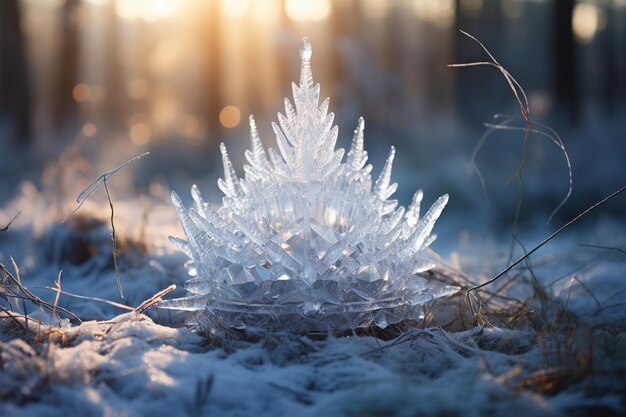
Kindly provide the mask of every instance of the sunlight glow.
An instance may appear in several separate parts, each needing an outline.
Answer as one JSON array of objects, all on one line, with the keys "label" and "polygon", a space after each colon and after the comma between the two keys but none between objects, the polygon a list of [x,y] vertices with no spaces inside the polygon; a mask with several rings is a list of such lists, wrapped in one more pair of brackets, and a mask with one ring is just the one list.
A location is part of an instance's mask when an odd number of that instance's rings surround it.
[{"label": "sunlight glow", "polygon": [[584,43],[588,43],[592,41],[600,25],[601,18],[600,11],[597,7],[589,3],[580,3],[575,6],[572,16],[572,27],[574,34],[579,42]]},{"label": "sunlight glow", "polygon": [[244,16],[248,12],[249,8],[249,0],[223,0],[222,3],[224,12],[228,17],[233,18],[240,18]]},{"label": "sunlight glow", "polygon": [[440,28],[446,29],[452,27],[455,7],[453,0],[414,0],[412,3],[412,10],[414,14],[418,19],[429,22]]},{"label": "sunlight glow", "polygon": [[252,7],[253,13],[253,17],[257,24],[264,26],[270,26],[275,25],[280,15],[280,6],[277,0],[255,0]]},{"label": "sunlight glow", "polygon": [[117,0],[115,4],[117,14],[120,18],[128,20],[140,19],[149,22],[155,22],[159,20],[173,16],[179,10],[179,0]]},{"label": "sunlight glow", "polygon": [[312,20],[313,21],[320,21],[329,17],[331,10],[331,4],[329,0],[286,0],[285,9],[287,15],[291,20],[300,21]]}]

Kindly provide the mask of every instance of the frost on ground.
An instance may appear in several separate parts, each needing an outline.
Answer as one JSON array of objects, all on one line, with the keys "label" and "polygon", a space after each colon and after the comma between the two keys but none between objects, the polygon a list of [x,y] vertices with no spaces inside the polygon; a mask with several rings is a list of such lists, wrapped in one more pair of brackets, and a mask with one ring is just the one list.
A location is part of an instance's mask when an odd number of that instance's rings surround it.
[{"label": "frost on ground", "polygon": [[[626,339],[623,332],[626,291],[624,254],[608,247],[621,247],[623,236],[609,242],[571,239],[571,245],[547,246],[545,254],[533,257],[532,270],[523,267],[480,295],[484,303],[474,326],[461,296],[436,302],[424,323],[406,326],[392,335],[378,330],[325,337],[259,333],[245,337],[231,333],[200,334],[182,325],[182,317],[151,307],[144,315],[129,311],[162,289],[185,280],[184,259],[163,240],[169,234],[177,234],[175,214],[166,202],[168,192],[152,191],[147,217],[138,223],[139,200],[116,201],[121,273],[126,299],[120,300],[111,259],[111,244],[106,201],[88,203],[70,222],[60,224],[48,215],[50,205],[42,193],[25,183],[19,197],[0,211],[0,225],[11,219],[18,207],[29,207],[6,232],[0,233],[0,259],[9,273],[44,301],[71,311],[84,321],[57,319],[69,317],[58,309],[54,312],[7,294],[15,287],[3,272],[0,327],[0,416],[128,415],[235,416],[259,415],[276,416],[309,415],[365,416],[372,415],[410,416],[501,415],[618,415],[624,412],[626,357]],[[467,288],[467,275],[486,280],[488,266],[474,264],[468,254],[458,262],[455,255],[442,274]],[[481,273],[455,274],[454,267],[472,271],[471,265]],[[55,283],[61,268],[62,272],[59,293]],[[590,243],[594,247],[579,247],[578,243]],[[620,231],[619,224],[607,228]]]}]

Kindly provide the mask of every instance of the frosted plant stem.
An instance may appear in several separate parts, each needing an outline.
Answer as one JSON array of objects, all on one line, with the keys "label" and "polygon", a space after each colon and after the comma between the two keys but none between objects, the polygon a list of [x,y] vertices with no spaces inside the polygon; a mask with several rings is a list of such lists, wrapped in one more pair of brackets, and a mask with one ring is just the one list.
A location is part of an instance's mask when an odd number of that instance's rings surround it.
[{"label": "frosted plant stem", "polygon": [[111,230],[112,250],[112,254],[116,279],[117,284],[121,299],[124,299],[123,290],[120,277],[118,264],[117,253],[117,241],[115,225],[114,220],[114,208],[107,184],[107,180],[104,176],[103,182],[110,208],[111,213],[110,218]]},{"label": "frosted plant stem", "polygon": [[549,236],[528,252],[526,253],[495,276],[489,280],[479,285],[474,286],[468,289],[466,293],[466,300],[468,303],[473,315],[474,313],[470,297],[470,293],[485,287],[496,281],[500,278],[505,275],[515,267],[526,259],[543,246],[554,238],[564,230],[601,205],[620,194],[626,190],[626,186],[624,186],[619,189],[608,196],[597,202],[579,214],[574,218],[562,226]]}]

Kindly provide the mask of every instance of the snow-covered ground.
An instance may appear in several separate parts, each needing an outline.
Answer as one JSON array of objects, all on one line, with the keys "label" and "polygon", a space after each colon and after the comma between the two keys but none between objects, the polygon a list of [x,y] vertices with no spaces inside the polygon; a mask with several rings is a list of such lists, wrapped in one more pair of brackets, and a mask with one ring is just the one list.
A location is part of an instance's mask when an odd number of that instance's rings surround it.
[{"label": "snow-covered ground", "polygon": [[[166,241],[167,234],[181,235],[166,188],[154,185],[144,198],[114,199],[124,300],[120,300],[112,262],[108,204],[102,192],[64,224],[61,215],[52,214],[50,196],[25,181],[16,196],[0,211],[0,226],[8,222],[19,209],[23,211],[7,232],[0,233],[0,258],[5,267],[36,295],[53,304],[57,295],[55,283],[61,269],[60,290],[89,298],[59,294],[58,305],[74,313],[84,321],[54,321],[51,312],[18,300],[2,301],[5,308],[28,313],[30,318],[0,319],[0,416],[128,415],[234,416],[329,415],[348,416],[565,415],[617,415],[624,412],[626,337],[622,331],[626,316],[626,266],[624,224],[618,220],[598,222],[593,236],[589,232],[565,234],[532,258],[534,275],[545,292],[535,289],[528,265],[507,285],[493,284],[499,295],[524,300],[534,295],[533,302],[515,310],[515,302],[496,297],[486,304],[497,313],[483,313],[481,324],[460,323],[458,308],[465,301],[460,297],[437,303],[431,326],[400,332],[392,340],[354,334],[321,338],[281,334],[257,334],[243,340],[230,334],[201,335],[184,326],[184,316],[152,307],[142,316],[101,300],[108,300],[134,307],[171,284],[180,285],[176,293],[181,296],[185,258]],[[444,253],[452,268],[461,268],[476,282],[484,280],[506,261],[506,246],[496,245],[487,238],[469,237],[454,247],[460,252]],[[67,213],[73,205],[64,201],[58,211]]]}]

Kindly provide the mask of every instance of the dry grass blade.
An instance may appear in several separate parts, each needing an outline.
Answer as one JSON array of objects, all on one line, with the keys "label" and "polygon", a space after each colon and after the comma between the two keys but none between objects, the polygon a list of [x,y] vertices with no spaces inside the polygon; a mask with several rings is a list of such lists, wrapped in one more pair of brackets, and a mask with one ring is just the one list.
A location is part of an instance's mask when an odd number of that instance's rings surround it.
[{"label": "dry grass blade", "polygon": [[109,300],[97,297],[87,296],[73,293],[59,289],[55,287],[43,286],[31,286],[31,288],[44,289],[56,292],[60,294],[68,296],[74,298],[87,300],[99,302],[107,304],[112,306],[118,308],[129,311],[134,311],[134,308],[124,304],[119,303]]},{"label": "dry grass blade", "polygon": [[76,199],[76,201],[78,204],[76,208],[64,219],[64,222],[68,220],[75,212],[79,210],[84,203],[92,194],[96,192],[99,187],[104,184],[106,180],[131,163],[147,155],[151,152],[146,152],[127,161],[121,165],[114,169],[106,172],[102,174],[80,193]]},{"label": "dry grass blade", "polygon": [[103,184],[106,193],[110,208],[111,215],[110,220],[112,231],[111,237],[112,239],[112,251],[116,281],[121,298],[124,299],[124,296],[119,271],[117,255],[117,242],[116,231],[114,221],[114,208],[108,187],[107,182],[108,179],[122,169],[131,163],[149,154],[151,152],[146,152],[131,159],[114,169],[106,172],[102,174],[78,195],[76,201],[78,204],[76,208],[65,218],[64,222],[80,209],[80,208],[89,197]]},{"label": "dry grass blade", "polygon": [[51,323],[54,323],[55,318],[59,299],[60,298],[61,286],[61,282],[62,272],[64,271],[60,270],[57,279],[55,282],[55,288],[56,294],[52,312],[51,313]]},{"label": "dry grass blade", "polygon": [[83,321],[74,313],[62,307],[55,306],[41,299],[34,294],[26,287],[22,284],[20,279],[17,278],[0,262],[0,271],[4,273],[8,279],[18,290],[17,292],[11,291],[13,297],[30,301],[34,304],[50,311],[61,311],[81,322]]},{"label": "dry grass blade", "polygon": [[116,281],[121,298],[124,299],[123,290],[119,273],[119,269],[117,255],[117,239],[115,226],[114,219],[114,208],[108,187],[106,177],[103,182],[107,197],[109,203],[111,216],[110,217],[111,230],[112,250],[112,254],[114,266]]},{"label": "dry grass blade", "polygon": [[[522,172],[526,162],[528,138],[530,133],[540,134],[549,138],[561,149],[564,154],[568,168],[569,180],[568,192],[564,198],[551,213],[548,220],[548,224],[554,216],[571,196],[572,188],[572,171],[569,157],[562,141],[558,134],[551,128],[542,124],[532,121],[528,100],[524,90],[514,77],[495,58],[484,45],[478,39],[466,32],[461,30],[460,32],[474,41],[487,53],[491,61],[476,62],[456,64],[449,64],[448,67],[457,68],[480,66],[489,66],[497,68],[503,75],[515,97],[518,104],[523,121],[525,127],[516,127],[515,130],[522,130],[524,134],[523,154],[515,173],[507,182],[508,183],[516,179],[518,180],[518,200],[512,234],[515,235],[515,231],[521,210],[521,180]],[[505,116],[510,119],[501,124],[485,124],[489,129],[483,136],[473,152],[471,166],[473,171],[477,173],[484,193],[486,194],[485,180],[476,166],[475,161],[478,151],[482,146],[488,137],[497,129],[505,129],[509,128],[508,124],[518,119],[510,116]],[[503,115],[495,115],[496,119]]]},{"label": "dry grass blade", "polygon": [[458,68],[478,66],[491,66],[497,68],[502,73],[514,94],[523,117],[526,121],[530,121],[530,109],[527,97],[524,91],[520,85],[515,79],[495,58],[489,51],[477,38],[462,30],[460,32],[474,41],[481,46],[481,47],[487,54],[491,60],[491,61],[452,64],[446,65],[449,67]]},{"label": "dry grass blade", "polygon": [[471,292],[481,289],[493,283],[505,275],[516,266],[527,259],[535,252],[558,235],[564,230],[598,207],[626,190],[626,186],[624,186],[619,189],[608,196],[597,202],[579,214],[574,218],[562,226],[536,246],[508,266],[494,277],[483,283],[469,288],[466,293],[466,300],[470,307],[473,315],[474,313],[470,296]]},{"label": "dry grass blade", "polygon": [[176,289],[176,285],[172,284],[163,290],[159,291],[151,297],[143,302],[137,307],[134,310],[136,316],[143,314],[145,311],[153,305],[161,301],[163,296]]},{"label": "dry grass blade", "polygon": [[598,245],[586,244],[580,244],[579,246],[592,248],[606,250],[615,251],[624,255],[626,255],[626,250],[617,247],[607,246]]},{"label": "dry grass blade", "polygon": [[[568,190],[565,196],[553,210],[549,217],[548,222],[550,222],[554,216],[570,198],[573,187],[573,178],[571,162],[564,144],[561,138],[555,130],[548,126],[534,121],[524,121],[524,126],[514,124],[522,121],[517,118],[508,115],[496,114],[493,118],[504,120],[499,123],[486,123],[484,124],[488,129],[483,136],[475,148],[471,158],[470,165],[473,171],[478,173],[484,190],[484,180],[475,162],[477,157],[478,152],[488,137],[497,130],[523,131],[525,136],[525,142],[529,133],[532,133],[543,137],[551,141],[554,145],[560,149],[566,163],[568,172]],[[521,177],[521,170],[523,164],[517,167],[518,169],[512,179],[517,176]],[[525,161],[526,156],[524,155],[521,161]]]},{"label": "dry grass blade", "polygon": [[7,232],[10,228],[13,222],[20,216],[21,212],[21,209],[4,227],[0,228],[0,232]]}]

